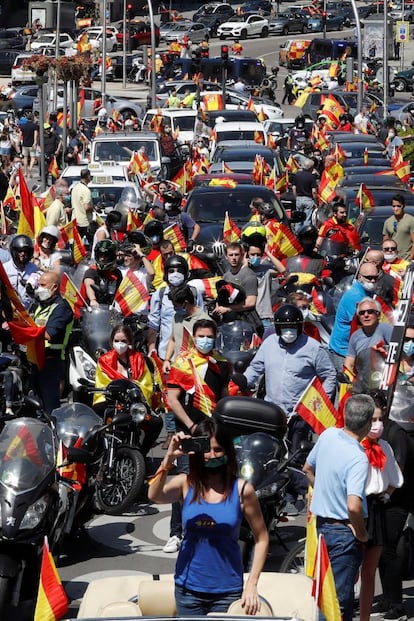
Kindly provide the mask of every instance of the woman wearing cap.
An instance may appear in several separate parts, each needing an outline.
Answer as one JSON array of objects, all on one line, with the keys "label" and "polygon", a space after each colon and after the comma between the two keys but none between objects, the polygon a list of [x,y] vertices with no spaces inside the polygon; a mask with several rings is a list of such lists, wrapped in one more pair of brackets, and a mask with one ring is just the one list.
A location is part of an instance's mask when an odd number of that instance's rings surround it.
[{"label": "woman wearing cap", "polygon": [[61,259],[61,254],[55,251],[56,246],[59,236],[59,230],[55,225],[44,226],[39,235],[37,241],[37,249],[34,254],[34,263],[43,271],[48,271],[50,270],[59,272]]}]

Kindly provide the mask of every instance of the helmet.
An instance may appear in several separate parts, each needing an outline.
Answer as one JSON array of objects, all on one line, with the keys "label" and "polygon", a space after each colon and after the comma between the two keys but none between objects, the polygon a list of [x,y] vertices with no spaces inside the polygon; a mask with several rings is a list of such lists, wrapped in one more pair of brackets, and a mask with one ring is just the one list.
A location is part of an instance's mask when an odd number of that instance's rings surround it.
[{"label": "helmet", "polygon": [[164,203],[164,207],[166,211],[175,210],[179,210],[181,206],[182,196],[180,192],[176,190],[170,190],[163,194]]},{"label": "helmet", "polygon": [[295,126],[298,127],[303,128],[305,125],[305,116],[303,115],[298,115],[295,119]]},{"label": "helmet", "polygon": [[169,270],[173,268],[177,269],[179,272],[183,273],[186,278],[188,276],[189,270],[188,264],[185,258],[179,255],[173,255],[166,260],[164,270],[164,279],[167,280],[167,275]]},{"label": "helmet", "polygon": [[278,214],[274,205],[270,203],[263,203],[258,207],[258,211],[260,215],[261,215],[268,219],[275,217]]},{"label": "helmet", "polygon": [[138,209],[138,197],[136,192],[134,188],[130,187],[125,187],[122,192],[118,204],[120,203],[127,206],[129,208],[134,209]]},{"label": "helmet", "polygon": [[59,238],[59,230],[56,226],[52,225],[50,225],[43,227],[44,228],[40,231],[39,238],[39,243],[41,243],[43,237],[47,235],[48,236],[53,238],[53,243],[56,244]]},{"label": "helmet", "polygon": [[242,231],[242,242],[251,245],[259,247],[264,247],[266,239],[266,230],[265,226],[261,223],[257,221],[253,221],[246,224]]},{"label": "helmet", "polygon": [[123,215],[121,212],[114,209],[115,210],[113,210],[107,214],[106,220],[106,224],[108,228],[109,229],[114,230],[118,230],[121,225],[122,225]]},{"label": "helmet", "polygon": [[146,237],[147,237],[155,244],[159,243],[163,238],[163,226],[161,222],[157,220],[152,220],[146,224],[144,228],[144,233]]},{"label": "helmet", "polygon": [[118,247],[117,243],[109,239],[105,239],[100,241],[96,244],[94,252],[94,256],[97,268],[101,271],[107,271],[116,266],[117,251]]},{"label": "helmet", "polygon": [[300,241],[305,237],[310,237],[314,238],[314,242],[316,242],[318,235],[318,231],[316,227],[312,225],[304,225],[299,231],[296,235],[296,236]]},{"label": "helmet", "polygon": [[151,252],[152,248],[152,241],[141,231],[132,231],[127,233],[127,241],[131,244],[135,244],[139,245],[143,253],[147,255]]},{"label": "helmet", "polygon": [[[34,251],[34,246],[31,238],[26,235],[18,235],[13,238],[10,244],[9,250],[15,263],[16,261],[25,265],[30,262],[33,257]],[[18,253],[25,251],[25,256],[22,262],[19,258]]]},{"label": "helmet", "polygon": [[102,107],[98,112],[97,116],[100,118],[104,117],[108,115],[108,113],[105,107]]},{"label": "helmet", "polygon": [[303,330],[303,321],[304,323],[303,315],[300,309],[296,306],[292,304],[284,304],[275,312],[274,317],[275,328],[276,334],[280,336],[281,332],[281,328],[290,327],[297,328],[299,334],[301,334]]}]

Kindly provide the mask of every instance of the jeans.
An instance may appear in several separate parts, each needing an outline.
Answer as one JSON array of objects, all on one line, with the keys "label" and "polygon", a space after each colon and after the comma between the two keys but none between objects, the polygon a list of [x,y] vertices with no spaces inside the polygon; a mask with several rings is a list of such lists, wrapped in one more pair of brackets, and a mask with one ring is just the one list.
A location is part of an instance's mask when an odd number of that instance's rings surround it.
[{"label": "jeans", "polygon": [[60,384],[65,375],[65,366],[64,361],[56,357],[45,358],[44,368],[40,370],[34,365],[32,365],[31,372],[31,382],[34,391],[42,400],[46,413],[50,414],[53,409],[60,407]]},{"label": "jeans", "polygon": [[169,433],[175,433],[176,431],[175,419],[174,415],[171,411],[167,411],[165,415],[164,422],[165,420],[165,428],[168,434]]},{"label": "jeans", "polygon": [[312,224],[312,216],[314,204],[314,199],[309,197],[303,196],[298,196],[296,199],[296,209],[305,213],[306,217],[305,221],[302,223],[302,227]]},{"label": "jeans", "polygon": [[[181,539],[182,535],[182,507],[181,502],[172,503],[170,522],[170,537],[175,535]],[[181,455],[177,459],[176,473],[189,473],[189,460],[187,455]]]},{"label": "jeans", "polygon": [[386,505],[385,512],[385,542],[379,563],[379,571],[382,587],[384,599],[394,605],[401,605],[403,600],[402,587],[403,563],[401,557],[397,554],[396,549],[406,521],[408,512],[403,508]]},{"label": "jeans", "polygon": [[343,621],[352,621],[353,613],[354,591],[354,585],[362,559],[362,546],[355,538],[350,528],[344,524],[330,524],[326,522],[319,523],[319,519],[317,525],[318,535],[323,533],[325,540],[329,555]]},{"label": "jeans", "polygon": [[178,616],[204,616],[211,612],[226,612],[230,605],[235,601],[241,597],[241,592],[217,594],[195,592],[175,584],[175,595],[177,611]]}]

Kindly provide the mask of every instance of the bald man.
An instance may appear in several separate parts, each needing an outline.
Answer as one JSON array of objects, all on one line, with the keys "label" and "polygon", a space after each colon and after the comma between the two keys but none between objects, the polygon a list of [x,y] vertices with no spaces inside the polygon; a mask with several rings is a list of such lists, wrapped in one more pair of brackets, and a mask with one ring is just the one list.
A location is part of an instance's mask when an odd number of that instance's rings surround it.
[{"label": "bald man", "polygon": [[42,399],[44,407],[47,413],[60,406],[60,385],[65,376],[65,350],[73,324],[73,310],[67,301],[60,296],[60,277],[58,273],[52,271],[48,271],[41,274],[35,296],[38,303],[35,309],[34,318],[37,325],[45,327],[45,363],[43,369],[39,370],[37,366],[33,365],[31,374],[32,386],[36,394]]},{"label": "bald man", "polygon": [[386,304],[394,308],[398,302],[398,297],[399,287],[395,285],[395,279],[390,275],[383,271],[383,267],[385,259],[383,251],[379,250],[368,250],[364,256],[363,263],[370,263],[375,265],[378,271],[378,278],[375,284],[375,294],[379,296]]}]

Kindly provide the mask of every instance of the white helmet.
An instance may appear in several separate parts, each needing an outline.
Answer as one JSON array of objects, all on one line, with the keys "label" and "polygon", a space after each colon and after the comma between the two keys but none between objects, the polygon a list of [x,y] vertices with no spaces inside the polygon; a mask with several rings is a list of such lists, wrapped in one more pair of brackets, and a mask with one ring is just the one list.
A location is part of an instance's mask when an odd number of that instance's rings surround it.
[{"label": "white helmet", "polygon": [[102,107],[98,112],[98,118],[100,118],[104,117],[108,115],[108,113],[105,107]]},{"label": "white helmet", "polygon": [[43,227],[39,235],[40,238],[43,235],[48,235],[54,237],[55,237],[57,241],[59,237],[59,230],[56,226],[52,225],[50,225]]}]

